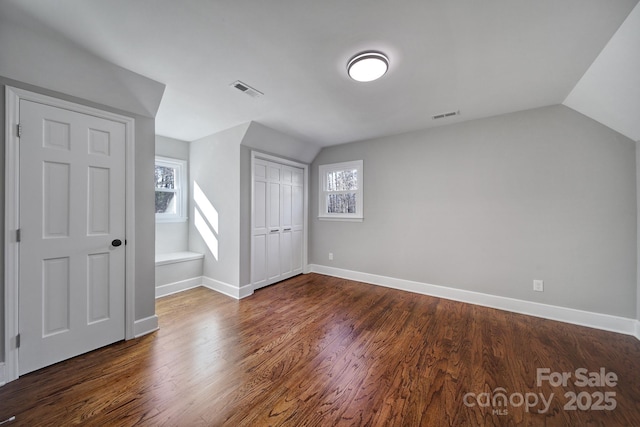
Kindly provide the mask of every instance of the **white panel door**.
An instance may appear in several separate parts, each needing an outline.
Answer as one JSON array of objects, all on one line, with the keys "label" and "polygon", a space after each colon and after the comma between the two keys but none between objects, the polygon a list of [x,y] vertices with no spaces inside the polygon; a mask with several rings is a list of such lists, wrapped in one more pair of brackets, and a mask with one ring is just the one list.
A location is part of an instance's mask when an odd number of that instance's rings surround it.
[{"label": "white panel door", "polygon": [[291,171],[287,168],[283,167],[282,174],[283,178],[280,185],[280,194],[281,210],[280,215],[281,221],[280,240],[281,244],[280,269],[282,277],[291,275],[293,263],[292,260],[292,215],[291,206],[292,198]]},{"label": "white panel door", "polygon": [[267,285],[267,236],[268,232],[267,225],[267,163],[255,160],[253,168],[253,177],[254,175],[253,190],[254,193],[252,207],[253,228],[252,235],[252,262],[251,271],[252,283],[257,287],[261,287]]},{"label": "white panel door", "polygon": [[267,247],[267,277],[268,283],[273,283],[279,280],[281,276],[280,259],[282,253],[280,233],[281,231],[281,201],[280,186],[281,170],[280,165],[274,163],[268,162],[268,177],[267,196],[268,214],[267,218],[268,224]]},{"label": "white panel door", "polygon": [[292,258],[292,274],[299,274],[303,272],[303,258],[304,212],[304,174],[302,169],[292,168],[291,210]]},{"label": "white panel door", "polygon": [[303,272],[304,216],[304,173],[302,169],[260,159],[254,159],[253,195],[252,266],[252,283],[255,290]]},{"label": "white panel door", "polygon": [[19,253],[19,325],[21,340],[18,359],[20,375],[123,339],[125,332],[125,124],[21,99],[20,104],[20,119],[23,130],[20,140],[20,219],[21,239]]}]

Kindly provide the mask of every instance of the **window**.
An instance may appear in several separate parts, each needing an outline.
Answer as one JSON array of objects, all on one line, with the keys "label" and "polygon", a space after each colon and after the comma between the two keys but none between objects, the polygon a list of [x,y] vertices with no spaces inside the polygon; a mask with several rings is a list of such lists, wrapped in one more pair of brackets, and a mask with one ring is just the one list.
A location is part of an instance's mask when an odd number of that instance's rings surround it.
[{"label": "window", "polygon": [[319,166],[319,192],[320,196],[319,205],[319,219],[349,220],[362,221],[363,217],[363,160],[340,163],[323,165]]},{"label": "window", "polygon": [[157,222],[179,222],[186,221],[187,180],[186,179],[186,161],[176,159],[161,157],[155,157],[155,210]]}]

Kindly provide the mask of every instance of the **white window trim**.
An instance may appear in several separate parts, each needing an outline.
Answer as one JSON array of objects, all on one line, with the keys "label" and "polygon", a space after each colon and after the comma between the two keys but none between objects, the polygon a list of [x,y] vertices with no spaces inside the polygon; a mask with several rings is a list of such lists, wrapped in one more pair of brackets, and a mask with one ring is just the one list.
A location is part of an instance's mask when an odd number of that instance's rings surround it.
[{"label": "white window trim", "polygon": [[187,222],[187,195],[188,191],[187,184],[187,161],[185,160],[159,156],[155,156],[155,165],[160,165],[176,169],[176,178],[177,210],[177,214],[161,213],[156,213],[155,218],[157,223],[182,222]]},{"label": "white window trim", "polygon": [[[322,220],[337,221],[345,221],[362,222],[364,218],[363,213],[364,200],[363,193],[364,183],[363,160],[357,160],[345,162],[321,165],[319,167],[319,208],[318,219]],[[332,192],[328,192],[326,188],[327,181],[326,177],[328,173],[336,171],[346,170],[349,169],[357,169],[358,179],[358,189],[351,192],[356,192],[356,212],[351,214],[347,213],[336,214],[327,212],[327,195]]]}]

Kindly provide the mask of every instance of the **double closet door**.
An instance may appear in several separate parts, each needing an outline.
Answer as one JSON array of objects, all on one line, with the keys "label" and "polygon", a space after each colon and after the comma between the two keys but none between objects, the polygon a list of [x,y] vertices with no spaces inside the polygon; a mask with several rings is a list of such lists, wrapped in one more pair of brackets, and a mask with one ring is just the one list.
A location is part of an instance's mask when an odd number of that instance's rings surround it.
[{"label": "double closet door", "polygon": [[256,158],[253,164],[253,214],[252,237],[252,286],[256,289],[272,284],[303,272],[304,212],[304,173],[302,169]]}]

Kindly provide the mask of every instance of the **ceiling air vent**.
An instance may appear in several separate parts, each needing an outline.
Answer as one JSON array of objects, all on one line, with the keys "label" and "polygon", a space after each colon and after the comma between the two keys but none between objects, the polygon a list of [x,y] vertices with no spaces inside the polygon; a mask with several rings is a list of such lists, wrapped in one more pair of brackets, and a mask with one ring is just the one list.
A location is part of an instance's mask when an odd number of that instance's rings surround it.
[{"label": "ceiling air vent", "polygon": [[460,115],[460,111],[459,110],[457,111],[444,113],[432,116],[432,119],[437,120],[435,119],[440,119],[454,116],[459,115]]},{"label": "ceiling air vent", "polygon": [[238,80],[231,84],[231,86],[248,95],[255,98],[265,95],[263,93],[245,83]]}]

